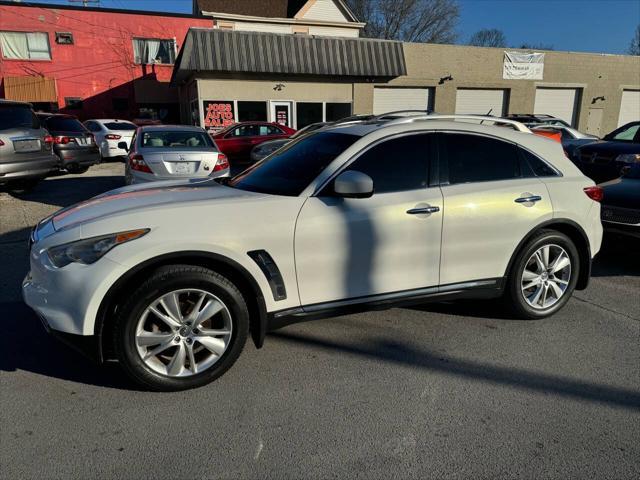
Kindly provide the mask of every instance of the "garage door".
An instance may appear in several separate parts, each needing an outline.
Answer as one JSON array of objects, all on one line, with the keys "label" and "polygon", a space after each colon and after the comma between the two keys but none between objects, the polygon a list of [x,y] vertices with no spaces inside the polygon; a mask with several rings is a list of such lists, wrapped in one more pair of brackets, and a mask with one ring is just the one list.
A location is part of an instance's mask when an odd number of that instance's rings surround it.
[{"label": "garage door", "polygon": [[496,116],[504,116],[506,109],[506,99],[507,97],[505,89],[457,89],[455,112],[457,114],[480,114],[484,115],[489,114]]},{"label": "garage door", "polygon": [[618,126],[621,126],[627,123],[640,120],[640,90],[623,90],[618,122]]},{"label": "garage door", "polygon": [[577,103],[579,96],[576,89],[572,88],[548,88],[537,88],[536,92],[534,108],[534,114],[548,114],[566,121],[571,125],[575,125],[575,121],[577,116]]},{"label": "garage door", "polygon": [[377,115],[392,111],[405,110],[430,110],[433,99],[430,88],[404,88],[374,87],[374,98],[373,113]]}]

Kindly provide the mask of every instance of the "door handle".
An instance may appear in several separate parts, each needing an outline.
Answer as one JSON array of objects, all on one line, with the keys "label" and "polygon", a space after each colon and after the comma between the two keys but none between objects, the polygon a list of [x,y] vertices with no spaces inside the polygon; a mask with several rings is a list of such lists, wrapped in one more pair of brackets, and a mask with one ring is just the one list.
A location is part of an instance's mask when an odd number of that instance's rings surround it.
[{"label": "door handle", "polygon": [[435,213],[440,211],[440,208],[437,206],[429,206],[425,207],[413,208],[406,211],[406,213],[411,215],[420,214],[428,214]]},{"label": "door handle", "polygon": [[514,201],[521,204],[526,203],[534,203],[542,200],[542,197],[538,195],[530,195],[526,196],[523,196],[515,199]]}]

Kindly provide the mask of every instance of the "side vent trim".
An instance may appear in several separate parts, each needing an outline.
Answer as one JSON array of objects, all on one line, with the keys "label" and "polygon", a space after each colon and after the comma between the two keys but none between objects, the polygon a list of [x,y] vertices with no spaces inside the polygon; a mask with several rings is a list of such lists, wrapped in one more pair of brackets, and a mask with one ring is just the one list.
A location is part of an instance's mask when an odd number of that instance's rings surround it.
[{"label": "side vent trim", "polygon": [[275,262],[268,252],[264,250],[256,250],[247,252],[247,253],[259,267],[265,276],[269,284],[275,301],[283,300],[287,298],[286,290],[282,276]]}]

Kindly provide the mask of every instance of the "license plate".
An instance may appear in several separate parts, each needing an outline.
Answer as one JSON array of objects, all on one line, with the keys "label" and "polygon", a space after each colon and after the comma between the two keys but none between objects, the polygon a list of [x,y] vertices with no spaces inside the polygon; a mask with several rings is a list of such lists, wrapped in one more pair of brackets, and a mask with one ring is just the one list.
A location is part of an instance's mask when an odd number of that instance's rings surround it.
[{"label": "license plate", "polygon": [[195,164],[192,162],[175,162],[174,165],[174,173],[177,174],[191,174],[195,172]]},{"label": "license plate", "polygon": [[40,141],[36,139],[32,139],[28,140],[19,140],[13,142],[14,148],[16,152],[32,152],[39,151],[41,148]]}]

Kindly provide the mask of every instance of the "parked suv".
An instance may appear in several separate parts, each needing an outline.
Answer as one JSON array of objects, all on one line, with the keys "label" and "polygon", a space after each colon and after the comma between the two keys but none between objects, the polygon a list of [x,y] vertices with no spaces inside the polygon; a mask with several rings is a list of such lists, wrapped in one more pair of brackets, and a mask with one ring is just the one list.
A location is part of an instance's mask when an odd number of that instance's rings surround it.
[{"label": "parked suv", "polygon": [[87,171],[90,166],[99,163],[100,159],[100,153],[93,134],[74,116],[62,114],[38,113],[37,115],[41,122],[53,137],[54,142],[53,147],[55,153],[60,158],[62,167],[71,173],[83,173]]},{"label": "parked suv", "polygon": [[362,310],[437,300],[504,297],[517,316],[535,320],[554,314],[566,304],[574,289],[584,289],[589,281],[591,260],[601,247],[600,190],[565,157],[560,144],[538,136],[501,127],[419,117],[327,127],[295,140],[234,178],[123,187],[65,209],[43,220],[32,232],[31,269],[23,284],[23,297],[50,329],[70,341],[95,349],[100,360],[117,360],[133,379],[151,390],[179,390],[203,385],[222,375],[237,359],[249,334],[259,348],[267,332],[292,322]]},{"label": "parked suv", "polygon": [[30,104],[4,100],[0,100],[0,184],[8,184],[10,188],[27,189],[33,188],[40,180],[58,168],[59,161],[52,151],[52,138],[41,125],[34,113]]}]

